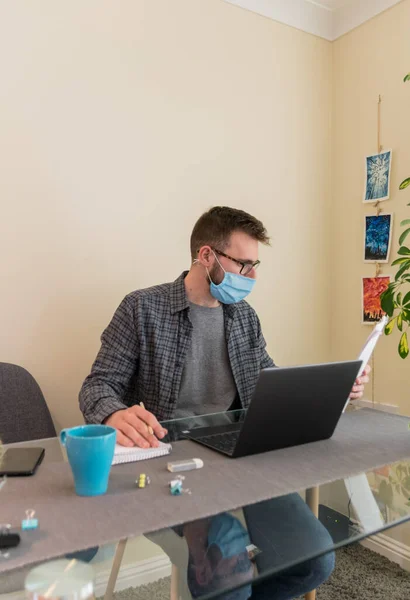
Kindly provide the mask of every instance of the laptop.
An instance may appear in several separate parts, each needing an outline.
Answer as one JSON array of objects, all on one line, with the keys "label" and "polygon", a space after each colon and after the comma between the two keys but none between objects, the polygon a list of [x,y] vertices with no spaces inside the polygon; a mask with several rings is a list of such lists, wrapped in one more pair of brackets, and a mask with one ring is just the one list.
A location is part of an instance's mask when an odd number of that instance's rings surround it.
[{"label": "laptop", "polygon": [[184,432],[185,437],[233,458],[240,457],[313,442],[330,438],[334,432],[361,366],[361,360],[349,361],[281,368],[275,367],[261,370],[249,407],[242,422],[216,426],[195,428]]}]

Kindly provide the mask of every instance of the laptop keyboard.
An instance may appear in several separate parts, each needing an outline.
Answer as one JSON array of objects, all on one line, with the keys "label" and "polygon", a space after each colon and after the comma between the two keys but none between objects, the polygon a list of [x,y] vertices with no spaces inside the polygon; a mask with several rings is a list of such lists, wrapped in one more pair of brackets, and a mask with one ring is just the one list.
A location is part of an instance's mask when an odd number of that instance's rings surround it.
[{"label": "laptop keyboard", "polygon": [[239,434],[239,431],[235,431],[233,432],[228,432],[215,434],[204,436],[200,438],[201,441],[228,454],[232,454],[237,442]]}]

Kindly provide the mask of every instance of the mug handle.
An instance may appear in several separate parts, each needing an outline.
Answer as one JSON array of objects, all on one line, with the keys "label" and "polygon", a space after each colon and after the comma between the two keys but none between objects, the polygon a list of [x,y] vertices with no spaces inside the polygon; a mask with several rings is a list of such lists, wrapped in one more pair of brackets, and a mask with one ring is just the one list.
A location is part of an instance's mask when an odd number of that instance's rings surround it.
[{"label": "mug handle", "polygon": [[61,444],[65,447],[66,445],[66,437],[68,430],[69,429],[63,429],[60,433],[60,440]]}]

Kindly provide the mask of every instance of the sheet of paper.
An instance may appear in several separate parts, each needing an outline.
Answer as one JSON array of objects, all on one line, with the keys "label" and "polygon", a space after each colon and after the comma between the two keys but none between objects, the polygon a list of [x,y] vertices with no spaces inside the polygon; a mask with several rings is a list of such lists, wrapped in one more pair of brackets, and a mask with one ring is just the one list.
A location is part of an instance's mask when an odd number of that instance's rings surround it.
[{"label": "sheet of paper", "polygon": [[362,363],[360,371],[363,371],[364,367],[368,363],[370,359],[377,342],[380,336],[383,332],[386,325],[388,321],[388,316],[385,314],[375,326],[366,341],[359,355],[358,359],[363,361]]},{"label": "sheet of paper", "polygon": [[[378,340],[380,336],[383,332],[389,318],[386,314],[380,320],[374,327],[367,339],[358,357],[358,360],[361,360],[361,365],[358,373],[358,377],[361,374],[365,366],[369,363],[370,359]],[[348,398],[344,407],[343,412],[345,411],[349,403],[350,399]]]}]

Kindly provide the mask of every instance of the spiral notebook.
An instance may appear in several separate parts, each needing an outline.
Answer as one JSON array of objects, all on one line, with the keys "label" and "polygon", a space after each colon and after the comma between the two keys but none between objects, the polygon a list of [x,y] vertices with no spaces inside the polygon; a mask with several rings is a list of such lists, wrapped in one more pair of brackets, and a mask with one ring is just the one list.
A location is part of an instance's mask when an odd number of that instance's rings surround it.
[{"label": "spiral notebook", "polygon": [[147,449],[135,447],[126,447],[116,444],[112,465],[145,460],[169,454],[172,449],[172,445],[168,443],[159,442],[159,447],[155,448],[152,447]]}]

